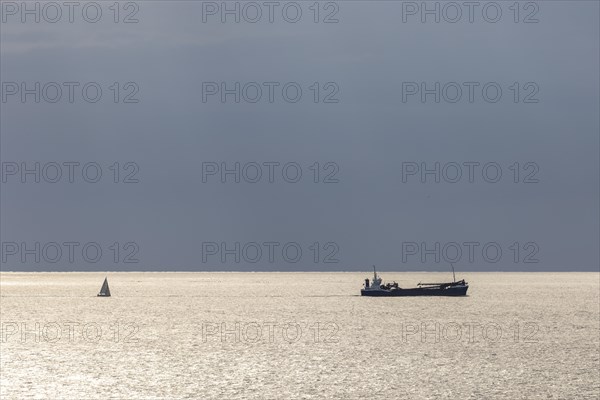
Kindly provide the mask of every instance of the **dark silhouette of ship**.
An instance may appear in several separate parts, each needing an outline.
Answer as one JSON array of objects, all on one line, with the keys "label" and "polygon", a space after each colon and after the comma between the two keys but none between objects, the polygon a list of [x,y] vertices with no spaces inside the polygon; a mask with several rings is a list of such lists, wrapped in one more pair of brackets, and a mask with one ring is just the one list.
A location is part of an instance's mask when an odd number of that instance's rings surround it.
[{"label": "dark silhouette of ship", "polygon": [[110,297],[111,295],[108,283],[106,276],[105,279],[100,291],[97,295],[97,297]]},{"label": "dark silhouette of ship", "polygon": [[465,296],[468,289],[468,283],[463,280],[456,281],[454,273],[454,268],[452,265],[453,275],[453,282],[439,283],[419,283],[416,288],[400,288],[397,282],[383,284],[381,279],[377,274],[373,265],[374,273],[373,279],[370,283],[368,277],[365,281],[364,287],[361,291],[361,296],[378,296],[382,297],[387,296]]}]

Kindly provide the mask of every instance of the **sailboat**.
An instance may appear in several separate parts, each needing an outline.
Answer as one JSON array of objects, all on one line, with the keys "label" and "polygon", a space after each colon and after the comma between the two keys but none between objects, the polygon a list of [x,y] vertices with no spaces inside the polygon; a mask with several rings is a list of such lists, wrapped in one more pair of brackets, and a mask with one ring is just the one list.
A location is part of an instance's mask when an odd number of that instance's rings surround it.
[{"label": "sailboat", "polygon": [[107,279],[107,277],[106,276],[100,291],[97,295],[99,297],[109,297],[111,296],[109,287]]}]

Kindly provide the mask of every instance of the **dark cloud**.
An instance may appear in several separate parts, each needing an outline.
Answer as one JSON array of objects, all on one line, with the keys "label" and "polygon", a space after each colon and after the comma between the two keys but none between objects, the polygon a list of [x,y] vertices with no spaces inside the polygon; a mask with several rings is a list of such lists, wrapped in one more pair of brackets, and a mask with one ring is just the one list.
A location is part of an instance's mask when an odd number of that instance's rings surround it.
[{"label": "dark cloud", "polygon": [[[64,89],[59,102],[20,102],[18,93],[1,104],[1,157],[6,168],[23,161],[52,173],[51,163],[78,162],[73,183],[69,183],[65,165],[60,182],[21,183],[19,174],[7,176],[1,190],[1,240],[5,245],[3,270],[365,270],[372,264],[403,270],[445,270],[459,243],[462,253],[455,266],[464,270],[597,270],[599,263],[599,42],[598,2],[536,2],[540,10],[521,9],[516,24],[510,2],[499,2],[503,12],[499,22],[489,23],[476,11],[473,24],[463,17],[459,22],[421,23],[417,13],[402,21],[402,2],[337,2],[337,8],[321,9],[316,24],[310,2],[300,2],[303,18],[291,24],[276,12],[273,21],[222,23],[213,14],[203,23],[201,2],[139,2],[138,23],[127,24],[113,20],[106,2],[101,22],[21,23],[10,14],[1,26],[1,82],[56,83]],[[240,103],[230,93],[222,104],[219,93],[202,98],[206,82],[226,83],[229,89],[240,81]],[[220,172],[203,177],[202,168],[240,163],[240,184],[231,173],[222,184]],[[98,184],[86,182],[80,174],[84,163],[97,162],[103,174]],[[84,100],[81,89],[89,81],[102,88],[102,98],[94,104]],[[440,103],[434,101],[435,94],[406,95],[406,89],[433,89],[440,82]],[[87,260],[80,252],[86,243],[97,243],[103,254],[98,262],[90,262],[97,245],[88,246]],[[440,164],[440,183],[430,173],[421,184],[421,167],[433,168]],[[287,84],[289,100],[300,86],[303,95],[297,103],[287,102],[281,89]],[[65,82],[78,82],[73,103],[68,103]],[[54,241],[64,251],[58,263],[47,262],[54,257]],[[64,242],[78,242],[71,263]],[[491,183],[497,165],[503,174],[497,183]],[[261,168],[261,179],[253,184],[257,163]],[[213,242],[234,252],[214,251]],[[460,165],[462,177],[454,184],[456,167]],[[539,23],[522,23],[530,13]],[[402,177],[414,164],[419,172]],[[493,104],[496,86],[503,96]],[[469,161],[476,173],[469,183]],[[295,175],[298,165],[303,173],[297,184]],[[338,23],[322,23],[327,14]],[[293,262],[298,248],[303,252],[298,262]],[[269,87],[273,88],[273,103],[269,102]],[[503,253],[494,263],[496,249]],[[139,183],[122,183],[128,177]],[[270,184],[269,167],[275,174]]]}]

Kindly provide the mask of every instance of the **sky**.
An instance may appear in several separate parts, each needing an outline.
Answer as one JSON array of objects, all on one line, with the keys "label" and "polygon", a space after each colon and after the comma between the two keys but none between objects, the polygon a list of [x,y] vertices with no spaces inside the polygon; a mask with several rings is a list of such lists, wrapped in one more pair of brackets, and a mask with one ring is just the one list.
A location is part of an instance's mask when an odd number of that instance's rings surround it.
[{"label": "sky", "polygon": [[452,263],[458,271],[598,271],[600,263],[599,3],[594,1],[470,2],[335,1],[257,2],[144,1],[130,2],[80,2],[76,7],[59,2],[2,2],[0,13],[0,173],[0,216],[1,270],[12,271],[366,271],[373,265],[389,271],[447,271]]}]

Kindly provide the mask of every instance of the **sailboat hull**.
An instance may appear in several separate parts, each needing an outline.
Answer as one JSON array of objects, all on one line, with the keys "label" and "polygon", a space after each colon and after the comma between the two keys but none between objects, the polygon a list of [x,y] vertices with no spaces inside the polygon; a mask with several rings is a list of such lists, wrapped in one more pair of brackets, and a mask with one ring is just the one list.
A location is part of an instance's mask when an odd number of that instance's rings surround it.
[{"label": "sailboat hull", "polygon": [[361,291],[361,296],[384,297],[396,297],[419,296],[465,296],[469,287],[465,285],[466,286],[454,286],[442,288],[438,287],[409,288],[405,289],[400,288],[386,289],[371,289],[367,290],[363,289]]}]

